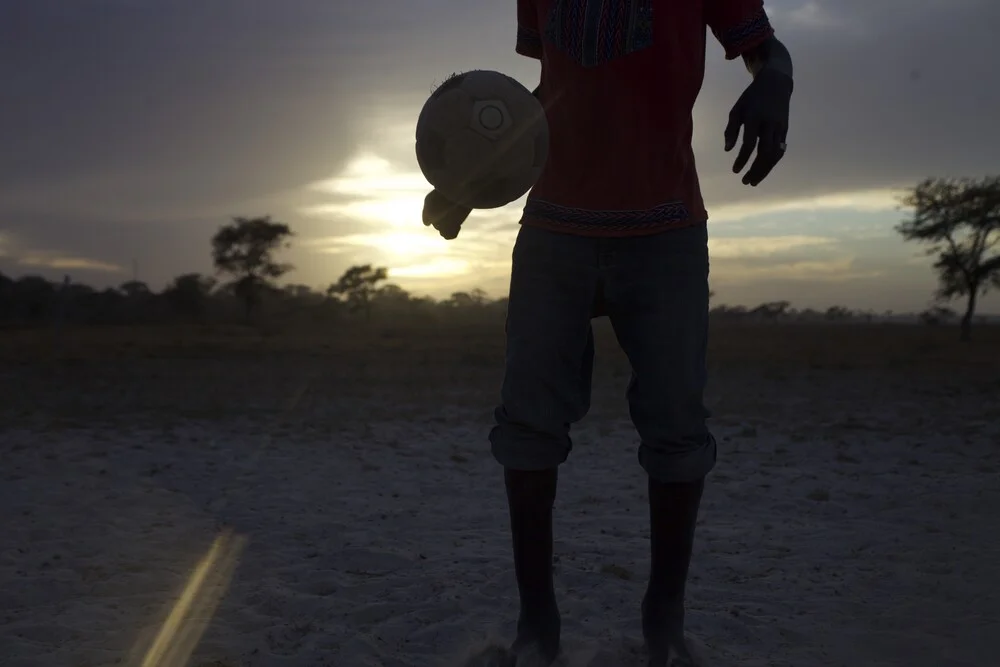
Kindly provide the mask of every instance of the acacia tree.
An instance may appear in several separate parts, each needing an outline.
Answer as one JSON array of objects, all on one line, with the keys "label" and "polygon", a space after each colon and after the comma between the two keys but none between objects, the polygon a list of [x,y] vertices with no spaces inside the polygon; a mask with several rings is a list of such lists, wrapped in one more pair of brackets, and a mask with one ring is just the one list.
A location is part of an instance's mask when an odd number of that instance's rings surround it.
[{"label": "acacia tree", "polygon": [[212,252],[213,262],[218,272],[232,277],[231,286],[235,295],[243,301],[247,320],[251,318],[265,289],[274,288],[274,281],[292,269],[292,265],[275,261],[275,255],[279,249],[288,247],[293,233],[288,225],[272,220],[270,216],[253,218],[235,217],[231,223],[220,228],[212,239]]},{"label": "acacia tree", "polygon": [[961,341],[971,340],[971,329],[978,299],[991,287],[1000,287],[1000,216],[1000,175],[977,179],[925,179],[902,197],[900,202],[912,211],[912,217],[895,227],[905,240],[928,244],[927,255],[938,256],[933,266],[938,275],[939,285],[936,296],[943,301],[966,296],[966,307],[960,323]]},{"label": "acacia tree", "polygon": [[388,272],[386,268],[374,267],[370,264],[349,267],[338,281],[327,288],[327,295],[342,297],[347,304],[351,312],[363,311],[367,321],[371,318],[372,302],[378,290],[378,284],[388,279]]}]

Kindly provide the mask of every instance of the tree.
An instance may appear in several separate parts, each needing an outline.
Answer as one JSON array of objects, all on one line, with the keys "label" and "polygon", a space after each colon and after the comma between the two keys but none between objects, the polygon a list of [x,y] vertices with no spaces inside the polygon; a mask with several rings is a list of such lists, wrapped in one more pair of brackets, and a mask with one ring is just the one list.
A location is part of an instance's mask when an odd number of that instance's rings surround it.
[{"label": "tree", "polygon": [[957,297],[966,297],[966,307],[961,322],[961,341],[971,340],[971,328],[978,298],[991,287],[1000,287],[1000,204],[1000,175],[978,179],[926,179],[901,197],[901,203],[913,211],[911,218],[895,227],[905,240],[928,244],[927,254],[937,256],[934,266],[939,279],[938,299],[948,301]]},{"label": "tree", "polygon": [[376,268],[369,264],[349,267],[334,285],[333,283],[327,290],[327,295],[341,297],[347,304],[352,313],[360,311],[364,311],[366,320],[370,320],[371,316],[372,302],[378,290],[378,284],[388,279],[388,269],[380,267]]},{"label": "tree", "polygon": [[380,308],[384,307],[397,312],[404,311],[410,308],[412,299],[410,293],[398,285],[393,283],[385,283],[376,289],[372,297],[372,304],[376,305]]},{"label": "tree", "polygon": [[306,303],[314,303],[321,302],[323,298],[322,294],[317,293],[313,288],[307,285],[297,284],[287,285],[282,289],[283,296],[288,299],[300,301]]},{"label": "tree", "polygon": [[404,289],[398,285],[393,283],[386,283],[377,289],[377,296],[378,300],[382,300],[394,303],[408,303],[412,296]]},{"label": "tree", "polygon": [[851,319],[852,315],[851,310],[843,306],[831,306],[825,311],[824,316],[827,321],[843,321]]},{"label": "tree", "polygon": [[29,275],[17,279],[12,286],[12,296],[15,308],[15,312],[18,318],[34,323],[40,323],[46,319],[54,308],[57,301],[57,285],[41,276]]},{"label": "tree", "polygon": [[15,281],[4,274],[0,271],[0,322],[11,319],[14,303],[14,291]]},{"label": "tree", "polygon": [[133,280],[129,280],[119,286],[118,290],[128,298],[133,300],[142,299],[150,297],[152,293],[147,284],[141,281]]},{"label": "tree", "polygon": [[940,305],[936,305],[931,307],[919,314],[920,321],[929,326],[935,326],[944,323],[952,322],[957,317],[957,313],[950,308]]},{"label": "tree", "polygon": [[213,278],[203,276],[198,273],[189,273],[177,277],[164,289],[163,296],[175,313],[197,321],[202,321],[204,317],[208,299],[217,282]]},{"label": "tree", "polygon": [[468,292],[461,291],[452,293],[449,298],[443,303],[449,307],[462,309],[481,308],[485,306],[489,303],[488,293],[478,287]]},{"label": "tree", "polygon": [[272,220],[270,216],[254,218],[236,217],[231,223],[220,228],[212,239],[212,251],[213,263],[219,273],[231,276],[233,293],[244,302],[246,318],[251,318],[254,311],[259,304],[264,290],[274,288],[274,281],[292,269],[292,265],[276,262],[275,255],[279,249],[289,247],[288,240],[294,235],[288,225]]},{"label": "tree", "polygon": [[752,316],[756,316],[769,321],[775,321],[783,317],[787,314],[791,304],[787,301],[775,301],[761,304],[748,313]]}]

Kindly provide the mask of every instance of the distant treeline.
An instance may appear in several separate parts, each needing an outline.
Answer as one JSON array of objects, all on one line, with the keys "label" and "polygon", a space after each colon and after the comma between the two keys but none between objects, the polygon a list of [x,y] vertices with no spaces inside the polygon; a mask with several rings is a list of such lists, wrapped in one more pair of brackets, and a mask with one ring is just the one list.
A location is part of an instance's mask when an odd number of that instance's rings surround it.
[{"label": "distant treeline", "polygon": [[[139,280],[126,281],[118,287],[99,289],[66,279],[62,283],[31,275],[13,279],[0,273],[0,326],[20,328],[78,325],[228,324],[279,320],[289,325],[317,326],[356,322],[433,323],[491,321],[501,324],[507,308],[507,298],[490,298],[483,290],[458,291],[443,299],[414,295],[387,280],[387,270],[366,265],[352,267],[324,292],[301,284],[263,288],[251,314],[247,313],[245,298],[234,283],[219,284],[214,278],[196,273],[177,276],[159,293]],[[729,321],[862,323],[899,319],[920,320],[930,325],[955,321],[956,312],[937,306],[917,316],[898,316],[891,312],[859,311],[836,305],[823,310],[793,308],[789,301],[773,301],[753,307],[717,305],[711,309],[712,319]]]},{"label": "distant treeline", "polygon": [[456,317],[504,315],[507,300],[491,300],[482,291],[458,292],[443,300],[413,296],[395,284],[384,282],[384,270],[353,266],[344,276],[363,276],[369,279],[344,286],[343,278],[324,292],[305,285],[260,286],[251,312],[247,312],[245,296],[234,283],[220,284],[214,278],[196,273],[186,274],[173,279],[162,291],[156,292],[143,282],[132,280],[115,287],[100,289],[66,279],[61,283],[30,275],[16,279],[0,274],[0,327],[35,327],[65,324],[86,325],[221,324],[254,323],[283,319],[302,324],[342,323],[346,321],[394,320],[433,321]]}]

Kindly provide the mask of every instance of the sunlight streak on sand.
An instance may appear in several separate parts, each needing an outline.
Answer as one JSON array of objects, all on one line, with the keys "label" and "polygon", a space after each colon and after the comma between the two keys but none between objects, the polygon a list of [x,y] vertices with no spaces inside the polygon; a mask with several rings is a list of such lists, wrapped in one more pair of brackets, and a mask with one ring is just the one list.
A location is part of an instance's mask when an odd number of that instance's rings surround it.
[{"label": "sunlight streak on sand", "polygon": [[183,667],[187,663],[208,626],[229,584],[246,541],[244,537],[226,531],[215,539],[206,554],[194,569],[181,595],[171,610],[148,649],[143,650],[139,645],[134,653],[143,655],[140,661],[130,660],[128,664],[138,667]]}]

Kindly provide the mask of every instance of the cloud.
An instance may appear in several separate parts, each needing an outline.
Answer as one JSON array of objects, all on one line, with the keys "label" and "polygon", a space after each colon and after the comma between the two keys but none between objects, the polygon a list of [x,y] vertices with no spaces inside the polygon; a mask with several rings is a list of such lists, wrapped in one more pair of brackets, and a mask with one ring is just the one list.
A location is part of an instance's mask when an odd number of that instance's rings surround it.
[{"label": "cloud", "polygon": [[439,258],[428,262],[392,267],[389,271],[389,277],[394,278],[427,279],[440,280],[468,274],[471,268],[469,262],[458,259]]},{"label": "cloud", "polygon": [[344,236],[335,236],[311,241],[309,245],[323,252],[337,252],[346,247],[359,247],[372,248],[384,253],[391,258],[421,257],[446,253],[454,247],[442,238],[428,233],[384,232],[386,233],[355,234]]},{"label": "cloud", "polygon": [[320,201],[300,208],[299,212],[305,215],[317,217],[342,216],[366,222],[394,227],[412,228],[419,219],[424,197],[429,189],[425,178],[418,172],[402,172],[389,160],[382,158],[369,150],[352,157],[339,175],[309,184],[307,189],[320,197]]},{"label": "cloud", "polygon": [[117,265],[92,259],[56,254],[42,254],[32,253],[18,258],[18,264],[25,267],[67,270],[78,270],[114,273],[122,272],[123,268]]},{"label": "cloud", "polygon": [[783,261],[779,258],[765,264],[745,262],[724,262],[717,268],[713,268],[713,272],[723,280],[755,280],[810,281],[846,283],[865,278],[877,278],[885,272],[876,269],[860,270],[856,267],[854,257],[844,256],[831,259],[787,259]]},{"label": "cloud", "polygon": [[840,210],[861,213],[871,213],[897,210],[900,206],[899,199],[900,189],[884,188],[852,192],[848,191],[780,200],[774,199],[759,201],[749,201],[737,204],[723,205],[709,210],[711,220],[716,223],[740,221],[748,218],[787,213],[804,213],[814,214],[821,211]]},{"label": "cloud", "polygon": [[837,243],[836,239],[825,237],[784,235],[786,236],[771,236],[728,238],[712,238],[709,242],[712,259],[733,259],[753,257],[770,257],[793,250],[802,250],[828,247]]},{"label": "cloud", "polygon": [[1,268],[16,267],[32,270],[84,271],[89,273],[112,274],[121,272],[123,268],[117,264],[93,257],[89,257],[71,251],[57,250],[43,250],[25,245],[22,240],[9,233],[0,233],[0,260],[3,260]]},{"label": "cloud", "polygon": [[784,280],[792,281],[807,280],[828,282],[832,281],[843,282],[880,275],[882,270],[878,268],[860,269],[851,250],[841,239],[821,236],[784,235],[770,236],[714,237],[709,241],[713,280],[725,281]]},{"label": "cloud", "polygon": [[338,176],[311,184],[309,189],[314,191],[354,197],[380,197],[402,193],[425,193],[429,188],[426,180],[418,171],[400,172],[392,162],[371,152],[364,152],[354,157],[346,164],[342,173]]},{"label": "cloud", "polygon": [[842,31],[855,26],[848,18],[835,12],[828,3],[810,1],[798,6],[793,6],[787,9],[776,9],[768,7],[769,16],[777,25],[786,25],[791,29],[822,30],[831,30]]}]

